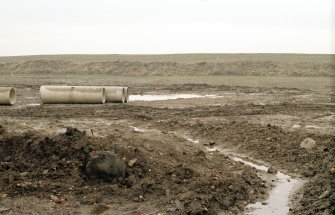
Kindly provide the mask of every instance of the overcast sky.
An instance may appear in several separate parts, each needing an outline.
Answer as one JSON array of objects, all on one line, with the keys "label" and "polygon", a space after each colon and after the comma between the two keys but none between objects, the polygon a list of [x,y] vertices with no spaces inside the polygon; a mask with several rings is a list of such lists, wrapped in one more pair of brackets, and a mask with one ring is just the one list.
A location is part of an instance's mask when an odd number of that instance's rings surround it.
[{"label": "overcast sky", "polygon": [[335,0],[0,0],[0,55],[63,54],[114,54],[187,53],[322,53],[335,53]]}]

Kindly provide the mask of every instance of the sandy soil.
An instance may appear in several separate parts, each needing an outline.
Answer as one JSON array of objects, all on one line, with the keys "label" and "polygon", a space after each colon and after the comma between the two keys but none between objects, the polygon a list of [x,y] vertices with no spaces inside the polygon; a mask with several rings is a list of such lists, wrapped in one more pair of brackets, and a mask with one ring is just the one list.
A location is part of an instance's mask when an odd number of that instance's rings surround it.
[{"label": "sandy soil", "polygon": [[[206,151],[206,147],[221,147],[273,167],[295,178],[306,181],[303,187],[290,200],[290,214],[331,214],[335,212],[335,167],[334,124],[335,120],[334,105],[331,100],[332,92],[328,90],[303,89],[298,87],[285,88],[275,87],[215,86],[208,84],[177,84],[137,85],[131,89],[133,93],[152,94],[189,93],[203,95],[216,95],[209,97],[160,101],[136,101],[123,105],[114,104],[94,105],[39,105],[38,87],[28,83],[24,86],[18,86],[18,104],[12,107],[0,106],[0,130],[0,212],[7,214],[240,214],[245,212],[248,204],[265,201],[274,183],[270,177],[264,179],[257,170],[235,161],[224,154]],[[91,156],[100,154],[105,151],[112,151],[128,164],[126,177],[111,180],[89,179],[85,171],[85,166]],[[308,150],[300,147],[300,143],[306,138],[311,138],[316,141],[316,147]],[[67,127],[80,129],[70,129],[65,133]]]}]

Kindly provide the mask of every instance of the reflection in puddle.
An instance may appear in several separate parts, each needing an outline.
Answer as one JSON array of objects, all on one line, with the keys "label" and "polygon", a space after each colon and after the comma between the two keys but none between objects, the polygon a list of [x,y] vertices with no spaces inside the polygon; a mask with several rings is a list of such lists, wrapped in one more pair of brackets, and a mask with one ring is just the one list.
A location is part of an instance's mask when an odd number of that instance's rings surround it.
[{"label": "reflection in puddle", "polygon": [[168,94],[166,95],[130,95],[129,97],[129,101],[151,101],[168,100],[179,99],[198,98],[204,98],[202,97],[211,98],[217,98],[221,96],[211,95],[206,95],[188,94]]},{"label": "reflection in puddle", "polygon": [[40,106],[40,104],[38,103],[30,103],[32,104],[27,104],[27,106]]},{"label": "reflection in puddle", "polygon": [[269,192],[269,197],[266,201],[267,205],[264,205],[260,202],[256,202],[255,204],[251,204],[246,207],[252,211],[246,214],[250,214],[262,215],[275,214],[288,214],[289,212],[289,204],[288,206],[290,195],[301,182],[286,175],[281,172],[278,172],[276,176],[277,180],[275,185],[277,185]]},{"label": "reflection in puddle", "polygon": [[185,137],[185,139],[195,144],[199,144],[199,140],[195,140],[191,138]]},{"label": "reflection in puddle", "polygon": [[[258,215],[279,214],[289,214],[289,202],[290,196],[298,187],[303,182],[294,178],[279,171],[275,176],[275,187],[270,191],[268,199],[264,202],[257,202],[253,204],[248,205],[246,214]],[[253,162],[247,161],[243,159],[237,154],[224,150],[218,147],[214,147],[212,148],[207,148],[207,150],[212,152],[217,151],[231,158],[232,160],[244,163],[244,164],[252,167],[267,173],[268,167],[264,165],[260,165]]]},{"label": "reflection in puddle", "polygon": [[321,127],[313,125],[306,125],[305,128],[319,129],[321,128]]},{"label": "reflection in puddle", "polygon": [[138,128],[139,127],[130,126],[128,127],[132,128],[134,132],[141,132],[142,133],[146,131],[146,130]]},{"label": "reflection in puddle", "polygon": [[269,168],[263,165],[258,165],[254,163],[247,161],[244,160],[238,157],[230,157],[235,161],[240,162],[244,163],[244,164],[252,167],[258,170],[263,171],[267,171],[268,169]]}]

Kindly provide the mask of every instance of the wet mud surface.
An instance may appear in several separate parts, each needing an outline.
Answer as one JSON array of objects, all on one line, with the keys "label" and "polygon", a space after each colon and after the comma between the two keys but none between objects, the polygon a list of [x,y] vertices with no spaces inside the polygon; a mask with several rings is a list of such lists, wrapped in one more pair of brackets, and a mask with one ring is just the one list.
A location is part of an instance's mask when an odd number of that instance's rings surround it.
[{"label": "wet mud surface", "polygon": [[[160,85],[154,86],[140,85],[133,88],[132,93],[136,95],[151,95],[186,94],[199,95],[199,97],[170,100],[152,101],[134,101],[124,105],[115,104],[95,105],[39,105],[38,88],[27,84],[18,96],[18,104],[12,107],[0,106],[0,211],[5,214],[244,214],[258,214],[249,209],[250,205],[271,205],[271,192],[279,185],[275,174],[260,170],[233,159],[226,154],[207,150],[216,147],[241,155],[244,160],[267,166],[286,175],[285,180],[301,181],[300,187],[286,191],[288,211],[283,214],[333,214],[335,210],[335,177],[334,108],[331,91],[316,91],[312,89],[288,88],[236,87],[189,84],[183,85]],[[92,156],[98,156],[107,151],[115,153],[127,167],[126,173],[123,177],[107,178],[91,178],[84,169]],[[306,138],[312,138],[316,144],[310,149],[302,148],[300,144]]]}]

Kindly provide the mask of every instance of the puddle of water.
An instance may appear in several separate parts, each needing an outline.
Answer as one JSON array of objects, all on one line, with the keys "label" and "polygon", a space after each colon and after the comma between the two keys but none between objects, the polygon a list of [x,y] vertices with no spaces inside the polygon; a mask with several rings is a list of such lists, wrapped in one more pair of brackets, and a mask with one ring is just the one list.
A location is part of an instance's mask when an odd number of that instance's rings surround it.
[{"label": "puddle of water", "polygon": [[[270,191],[268,199],[264,202],[257,202],[253,204],[248,205],[246,214],[258,215],[279,214],[289,214],[289,202],[290,196],[295,190],[298,186],[302,184],[302,181],[294,179],[290,176],[279,171],[275,176],[275,187]],[[269,167],[245,160],[235,154],[217,147],[207,148],[207,150],[212,152],[217,151],[230,157],[232,160],[244,163],[244,164],[255,168],[266,173]]]},{"label": "puddle of water", "polygon": [[197,98],[201,98],[205,97],[210,98],[218,98],[222,96],[212,95],[206,95],[188,94],[168,94],[166,95],[130,95],[129,100],[132,101],[152,101],[169,100],[180,99]]},{"label": "puddle of water", "polygon": [[257,215],[280,214],[288,214],[289,212],[289,204],[288,206],[290,196],[291,194],[299,184],[299,181],[290,177],[290,176],[286,175],[281,172],[278,172],[276,176],[277,180],[275,185],[277,185],[270,191],[269,196],[269,197],[265,202],[266,204],[264,205],[260,202],[253,204],[248,205],[247,208],[251,211],[246,213],[247,214]]},{"label": "puddle of water", "polygon": [[319,129],[321,128],[321,127],[313,125],[306,125],[305,128]]},{"label": "puddle of water", "polygon": [[267,171],[268,169],[269,168],[263,165],[259,165],[242,159],[243,158],[235,157],[231,157],[234,161],[241,162],[245,164],[246,165],[253,167],[258,170],[263,171]]},{"label": "puddle of water", "polygon": [[132,128],[134,132],[141,132],[142,133],[146,131],[146,130],[138,128],[139,127],[130,126],[128,127]]},{"label": "puddle of water", "polygon": [[38,103],[30,103],[32,104],[27,104],[27,106],[40,106],[40,104]]}]

